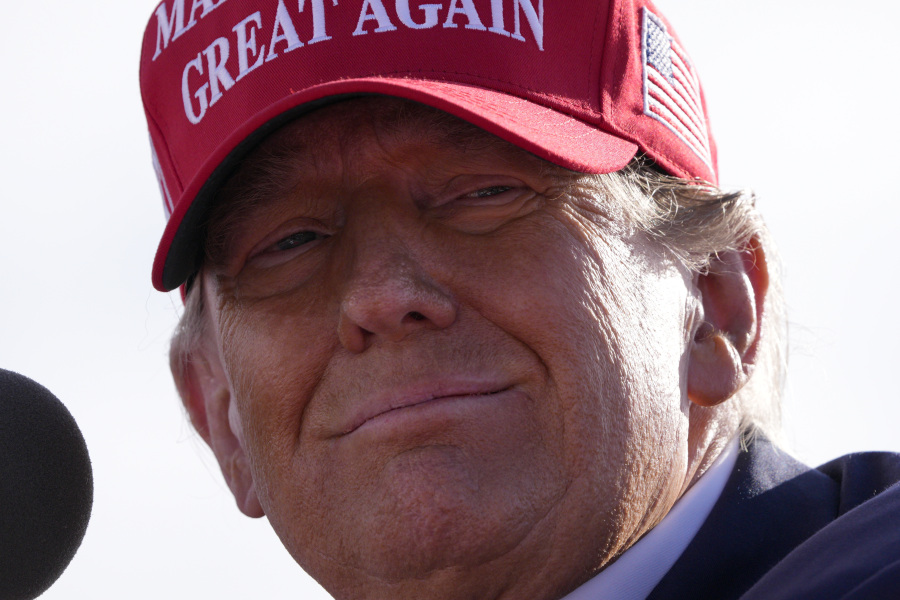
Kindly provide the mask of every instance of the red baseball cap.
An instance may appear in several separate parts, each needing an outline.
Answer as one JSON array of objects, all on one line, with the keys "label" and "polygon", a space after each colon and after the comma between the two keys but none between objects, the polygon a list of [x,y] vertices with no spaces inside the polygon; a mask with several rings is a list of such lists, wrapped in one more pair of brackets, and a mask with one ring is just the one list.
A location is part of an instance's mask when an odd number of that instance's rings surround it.
[{"label": "red baseball cap", "polygon": [[237,162],[264,137],[288,121],[327,103],[355,96],[378,94],[409,99],[446,111],[555,164],[580,172],[605,173],[622,169],[640,150],[674,176],[716,183],[716,149],[707,121],[703,94],[696,72],[670,24],[648,0],[192,0],[163,0],[154,11],[144,35],[140,67],[140,83],[156,171],[168,220],[153,266],[153,285],[162,292],[178,288],[198,269],[204,223],[212,197]]}]

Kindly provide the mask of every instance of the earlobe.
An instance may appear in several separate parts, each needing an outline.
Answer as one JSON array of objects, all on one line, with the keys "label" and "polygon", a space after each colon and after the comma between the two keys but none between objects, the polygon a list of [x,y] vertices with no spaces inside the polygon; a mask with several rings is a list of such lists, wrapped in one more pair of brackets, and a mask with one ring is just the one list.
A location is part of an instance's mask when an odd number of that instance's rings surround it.
[{"label": "earlobe", "polygon": [[744,364],[735,347],[722,332],[716,331],[693,341],[688,372],[688,396],[693,403],[705,407],[715,406],[727,400],[740,390],[749,378],[751,365]]},{"label": "earlobe", "polygon": [[194,428],[210,447],[218,461],[224,477],[241,511],[249,517],[263,517],[264,513],[255,490],[255,484],[241,438],[240,422],[225,373],[218,353],[208,348],[201,348],[181,364],[174,364],[175,357],[171,366],[176,385]]},{"label": "earlobe", "polygon": [[749,380],[755,364],[760,335],[760,327],[768,284],[768,273],[764,251],[755,237],[743,250],[720,253],[712,259],[707,272],[698,276],[696,285],[700,296],[689,359],[687,389],[690,400],[700,406],[709,407],[722,403],[736,394]]}]

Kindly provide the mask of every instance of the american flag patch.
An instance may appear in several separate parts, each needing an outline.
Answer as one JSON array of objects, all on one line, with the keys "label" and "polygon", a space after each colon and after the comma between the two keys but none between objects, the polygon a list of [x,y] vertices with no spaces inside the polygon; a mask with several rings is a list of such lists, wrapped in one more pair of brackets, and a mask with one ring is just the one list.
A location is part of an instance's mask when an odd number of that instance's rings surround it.
[{"label": "american flag patch", "polygon": [[664,23],[648,9],[644,7],[642,43],[644,74],[644,114],[662,123],[684,142],[712,171],[712,163],[708,130],[701,100],[699,80],[685,52],[674,38],[670,36]]}]

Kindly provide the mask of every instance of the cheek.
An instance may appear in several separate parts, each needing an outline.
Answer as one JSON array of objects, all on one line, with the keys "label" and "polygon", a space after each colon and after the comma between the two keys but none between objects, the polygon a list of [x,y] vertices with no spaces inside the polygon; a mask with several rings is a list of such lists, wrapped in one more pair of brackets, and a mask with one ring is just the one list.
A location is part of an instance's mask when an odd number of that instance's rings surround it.
[{"label": "cheek", "polygon": [[268,514],[273,503],[272,498],[282,486],[294,479],[291,473],[306,424],[305,416],[333,348],[334,328],[327,327],[318,307],[289,296],[255,303],[252,307],[233,304],[221,312],[220,324],[222,351],[233,394],[237,402],[248,456],[261,501]]},{"label": "cheek", "polygon": [[670,264],[654,264],[654,258],[642,255],[619,234],[598,235],[567,219],[553,218],[516,230],[503,240],[456,256],[469,257],[455,287],[478,312],[533,351],[546,372],[549,421],[556,424],[572,476],[601,472],[610,491],[636,485],[618,466],[636,461],[646,464],[652,460],[648,453],[656,436],[662,436],[667,452],[680,442],[683,416],[681,375],[685,355],[684,320],[687,288],[683,275]]},{"label": "cheek", "polygon": [[545,439],[563,456],[570,477],[596,467],[595,460],[617,465],[622,460],[625,446],[622,424],[628,422],[627,388],[619,337],[626,332],[625,316],[618,303],[623,291],[608,271],[608,262],[619,259],[609,247],[602,248],[603,255],[573,236],[572,231],[557,219],[547,218],[509,228],[500,236],[473,237],[453,245],[457,271],[448,274],[460,303],[471,306],[476,313],[516,340],[533,354],[541,371],[535,378],[535,396],[542,399],[540,407],[547,430]]},{"label": "cheek", "polygon": [[587,380],[610,375],[618,363],[616,343],[617,331],[624,326],[622,307],[618,305],[624,290],[608,268],[610,262],[621,260],[608,246],[600,254],[581,240],[574,239],[570,230],[556,220],[544,219],[518,228],[495,240],[473,240],[468,253],[458,253],[460,266],[452,285],[462,303],[471,305],[477,313],[521,342],[534,352],[549,372],[551,380],[568,373]]}]

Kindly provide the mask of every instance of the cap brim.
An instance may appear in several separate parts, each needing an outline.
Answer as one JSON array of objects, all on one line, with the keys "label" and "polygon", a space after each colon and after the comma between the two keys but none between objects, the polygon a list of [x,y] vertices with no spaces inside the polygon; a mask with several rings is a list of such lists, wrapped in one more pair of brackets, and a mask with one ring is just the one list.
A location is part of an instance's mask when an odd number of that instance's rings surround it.
[{"label": "cap brim", "polygon": [[159,291],[171,291],[184,283],[199,267],[198,244],[202,241],[209,205],[216,192],[238,162],[262,140],[287,122],[326,104],[361,95],[388,95],[422,103],[454,115],[552,163],[576,171],[590,173],[609,173],[623,168],[637,154],[637,145],[562,113],[518,97],[471,85],[407,78],[376,77],[344,80],[319,85],[288,96],[266,108],[233,132],[205,162],[183,193],[187,198],[194,197],[193,202],[180,202],[169,220],[156,254],[153,269],[153,285]]}]

